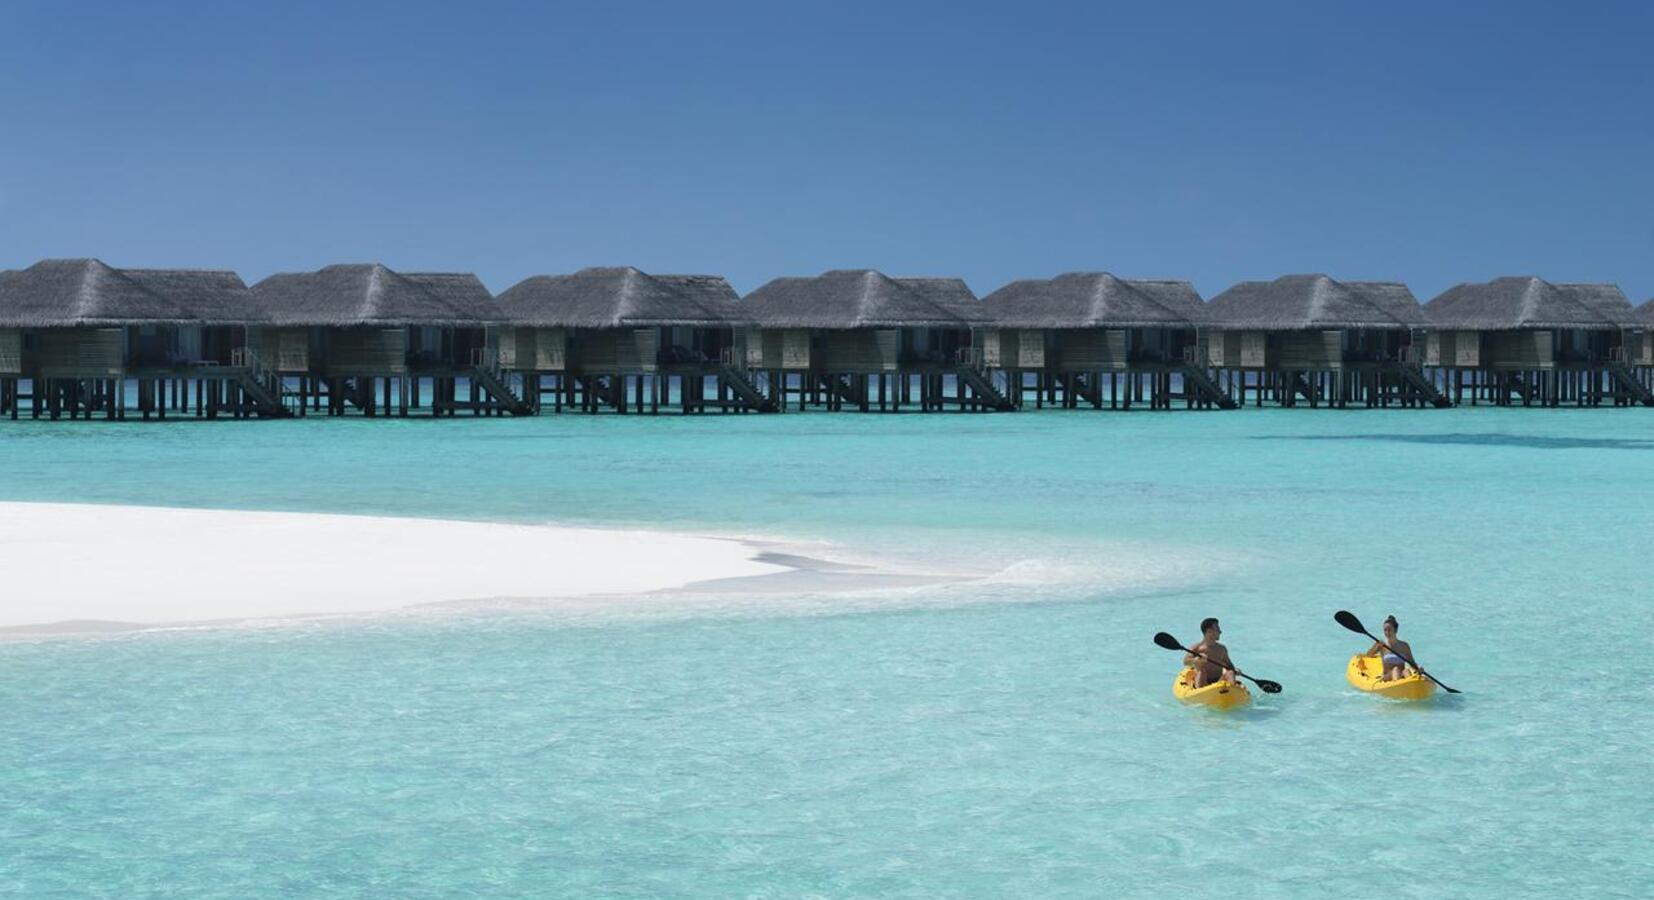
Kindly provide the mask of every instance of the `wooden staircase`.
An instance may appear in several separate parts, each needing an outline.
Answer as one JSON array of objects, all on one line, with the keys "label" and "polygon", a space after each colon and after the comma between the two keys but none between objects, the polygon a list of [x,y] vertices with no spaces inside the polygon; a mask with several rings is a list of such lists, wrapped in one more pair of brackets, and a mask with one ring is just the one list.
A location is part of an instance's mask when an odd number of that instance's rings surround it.
[{"label": "wooden staircase", "polygon": [[1013,411],[1017,406],[995,386],[985,370],[970,362],[963,362],[955,367],[955,375],[961,382],[969,387],[985,408],[997,411]]},{"label": "wooden staircase", "polygon": [[497,365],[491,352],[473,351],[473,363],[469,376],[483,391],[494,404],[515,416],[531,415],[533,411],[531,404],[516,394],[507,383],[505,374]]},{"label": "wooden staircase", "polygon": [[285,418],[295,414],[285,403],[288,393],[283,389],[281,377],[265,366],[254,351],[249,348],[236,348],[232,353],[233,378],[241,393],[254,404],[256,414],[265,418]]},{"label": "wooden staircase", "polygon": [[1615,359],[1609,362],[1606,368],[1618,391],[1645,406],[1654,407],[1654,393],[1639,381],[1630,367],[1622,360]]},{"label": "wooden staircase", "polygon": [[1087,401],[1095,408],[1101,408],[1103,403],[1100,379],[1094,382],[1091,372],[1080,372],[1074,374],[1072,383],[1076,396]]},{"label": "wooden staircase", "polygon": [[1318,396],[1312,384],[1305,378],[1301,372],[1291,372],[1290,390],[1293,395],[1300,395],[1313,405],[1318,403]]},{"label": "wooden staircase", "polygon": [[626,412],[628,406],[625,395],[624,384],[622,380],[614,377],[602,375],[581,375],[574,378],[583,395],[590,399],[593,406],[606,405],[620,412]]},{"label": "wooden staircase", "polygon": [[757,385],[745,372],[725,360],[720,365],[718,376],[741,400],[748,408],[761,412],[780,412],[780,406]]},{"label": "wooden staircase", "polygon": [[1534,398],[1527,385],[1525,379],[1521,377],[1520,373],[1501,373],[1498,377],[1507,399],[1511,396],[1515,396],[1522,401],[1524,405],[1531,403]]},{"label": "wooden staircase", "polygon": [[1238,408],[1238,403],[1224,391],[1210,375],[1205,367],[1190,361],[1185,361],[1176,368],[1183,381],[1186,394],[1213,403],[1221,409],[1229,410]]},{"label": "wooden staircase", "polygon": [[842,401],[858,405],[866,402],[866,396],[858,397],[854,388],[854,380],[851,376],[839,375],[822,376],[822,383],[834,397]]},{"label": "wooden staircase", "polygon": [[1383,364],[1382,371],[1397,375],[1402,381],[1403,385],[1410,389],[1413,396],[1428,403],[1435,408],[1448,408],[1453,405],[1451,399],[1441,392],[1433,382],[1427,377],[1419,366],[1403,361],[1394,361]]}]

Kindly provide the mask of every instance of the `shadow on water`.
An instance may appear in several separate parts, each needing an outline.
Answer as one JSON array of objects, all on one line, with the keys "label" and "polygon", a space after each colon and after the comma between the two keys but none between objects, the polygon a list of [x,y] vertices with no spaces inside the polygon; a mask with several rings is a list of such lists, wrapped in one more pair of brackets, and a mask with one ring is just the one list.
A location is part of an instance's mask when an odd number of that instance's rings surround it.
[{"label": "shadow on water", "polygon": [[1464,707],[1464,694],[1455,695],[1438,692],[1422,701],[1399,701],[1374,698],[1381,713],[1387,715],[1421,715],[1456,712]]},{"label": "shadow on water", "polygon": [[1254,435],[1253,440],[1335,441],[1365,441],[1439,445],[1457,445],[1487,447],[1512,447],[1547,450],[1586,449],[1654,450],[1654,440],[1614,438],[1546,437],[1489,433],[1454,433],[1450,434],[1359,434],[1337,435]]},{"label": "shadow on water", "polygon": [[1194,708],[1180,707],[1190,714],[1189,718],[1199,726],[1220,729],[1241,727],[1246,723],[1272,720],[1284,712],[1280,707],[1255,702],[1242,708],[1225,710],[1204,707]]},{"label": "shadow on water", "polygon": [[1465,703],[1465,694],[1454,695],[1439,691],[1422,700],[1397,700],[1377,696],[1361,691],[1346,688],[1340,691],[1336,699],[1339,704],[1367,704],[1381,715],[1406,716],[1451,713],[1463,710]]}]

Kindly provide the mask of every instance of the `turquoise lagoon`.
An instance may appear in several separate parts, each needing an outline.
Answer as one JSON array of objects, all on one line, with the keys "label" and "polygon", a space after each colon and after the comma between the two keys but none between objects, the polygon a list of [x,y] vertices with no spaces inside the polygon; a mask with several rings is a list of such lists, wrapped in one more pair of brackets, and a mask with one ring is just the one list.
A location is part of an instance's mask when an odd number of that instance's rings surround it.
[{"label": "turquoise lagoon", "polygon": [[[980,896],[1647,896],[1654,892],[1650,831],[1654,689],[1647,678],[1654,529],[1654,413],[1642,410],[1483,410],[748,416],[137,424],[7,422],[0,426],[0,499],[289,510],[624,525],[823,542],[828,551],[983,577],[940,587],[809,598],[758,595],[592,612],[517,609],[0,642],[0,894],[27,897]],[[1219,615],[1239,664],[1287,689],[1227,718],[1178,707],[1169,695],[1177,659],[1149,641],[1162,628],[1189,639],[1202,616]],[[1373,622],[1394,612],[1426,665],[1464,695],[1420,706],[1388,705],[1346,687],[1342,666],[1364,644],[1331,621],[1342,606]],[[188,549],[133,578],[190,578]]]}]

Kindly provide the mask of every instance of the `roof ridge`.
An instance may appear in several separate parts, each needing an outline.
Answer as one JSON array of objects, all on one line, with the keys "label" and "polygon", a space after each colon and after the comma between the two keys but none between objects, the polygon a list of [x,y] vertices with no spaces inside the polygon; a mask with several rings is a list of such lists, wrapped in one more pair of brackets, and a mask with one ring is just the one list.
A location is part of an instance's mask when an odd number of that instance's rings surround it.
[{"label": "roof ridge", "polygon": [[367,284],[365,288],[362,301],[363,313],[366,318],[375,318],[380,309],[380,302],[384,294],[384,288],[382,274],[390,271],[380,263],[373,263],[369,269]]},{"label": "roof ridge", "polygon": [[1519,308],[1519,321],[1526,321],[1531,319],[1538,318],[1538,305],[1543,299],[1544,288],[1550,286],[1537,276],[1527,276],[1524,281],[1521,304]]},{"label": "roof ridge", "polygon": [[145,285],[126,275],[124,270],[114,267],[95,257],[82,258],[82,278],[78,287],[75,308],[76,318],[83,319],[101,318],[98,314],[98,303],[101,292],[100,287],[94,282],[104,279],[120,282],[126,288],[140,292],[160,304],[176,309],[178,305],[169,298],[155,292]]},{"label": "roof ridge", "polygon": [[[1145,302],[1164,312],[1173,321],[1182,321],[1194,324],[1194,319],[1188,315],[1163,303],[1157,298],[1138,287],[1134,280],[1120,279],[1110,274]],[[1169,284],[1183,283],[1176,280],[1156,280],[1144,279],[1139,281],[1146,283]]]},{"label": "roof ridge", "polygon": [[622,322],[632,318],[637,309],[639,300],[638,279],[650,277],[635,267],[625,266],[619,268],[621,279],[618,299],[615,306],[617,316]]},{"label": "roof ridge", "polygon": [[81,261],[81,277],[77,287],[74,311],[75,318],[83,320],[91,317],[97,292],[94,282],[101,274],[99,267],[108,267],[99,260],[88,258]]},{"label": "roof ridge", "polygon": [[1093,286],[1089,293],[1088,311],[1093,321],[1101,320],[1104,316],[1110,286],[1121,281],[1110,272],[1096,272],[1085,275],[1093,280]]},{"label": "roof ridge", "polygon": [[859,275],[861,289],[858,295],[855,307],[857,320],[865,320],[868,316],[870,306],[875,302],[872,293],[875,284],[888,283],[893,287],[905,293],[910,293],[904,285],[874,269],[852,270],[857,271]]},{"label": "roof ridge", "polygon": [[[1389,309],[1379,303],[1372,301],[1364,291],[1354,290],[1352,294],[1357,301],[1403,328],[1411,329],[1415,326],[1403,320]],[[1361,286],[1394,285],[1406,289],[1405,282],[1387,281],[1351,281],[1353,282],[1338,282],[1346,287]]]},{"label": "roof ridge", "polygon": [[1309,276],[1310,280],[1310,301],[1308,313],[1309,321],[1313,322],[1321,320],[1325,315],[1329,300],[1329,294],[1337,287],[1346,297],[1354,295],[1349,290],[1324,273],[1316,273]]}]

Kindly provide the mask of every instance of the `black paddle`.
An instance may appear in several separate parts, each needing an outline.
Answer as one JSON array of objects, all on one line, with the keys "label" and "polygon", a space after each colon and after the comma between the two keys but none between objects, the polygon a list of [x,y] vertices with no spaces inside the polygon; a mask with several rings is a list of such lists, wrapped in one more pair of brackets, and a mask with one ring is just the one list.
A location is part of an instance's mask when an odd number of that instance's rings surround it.
[{"label": "black paddle", "polygon": [[[1164,649],[1179,650],[1207,661],[1214,662],[1203,654],[1184,647],[1172,636],[1164,631],[1155,634],[1153,641]],[[1265,693],[1274,694],[1282,692],[1282,687],[1279,683],[1265,679],[1257,679],[1233,667],[1225,667],[1234,672],[1239,676],[1253,682]]]},{"label": "black paddle", "polygon": [[1336,612],[1334,618],[1342,626],[1354,632],[1360,633],[1371,639],[1405,661],[1421,674],[1449,693],[1457,694],[1461,692],[1444,684],[1417,665],[1415,661],[1401,654],[1397,650],[1376,637],[1366,630],[1358,618],[1348,611],[1341,610]]}]

